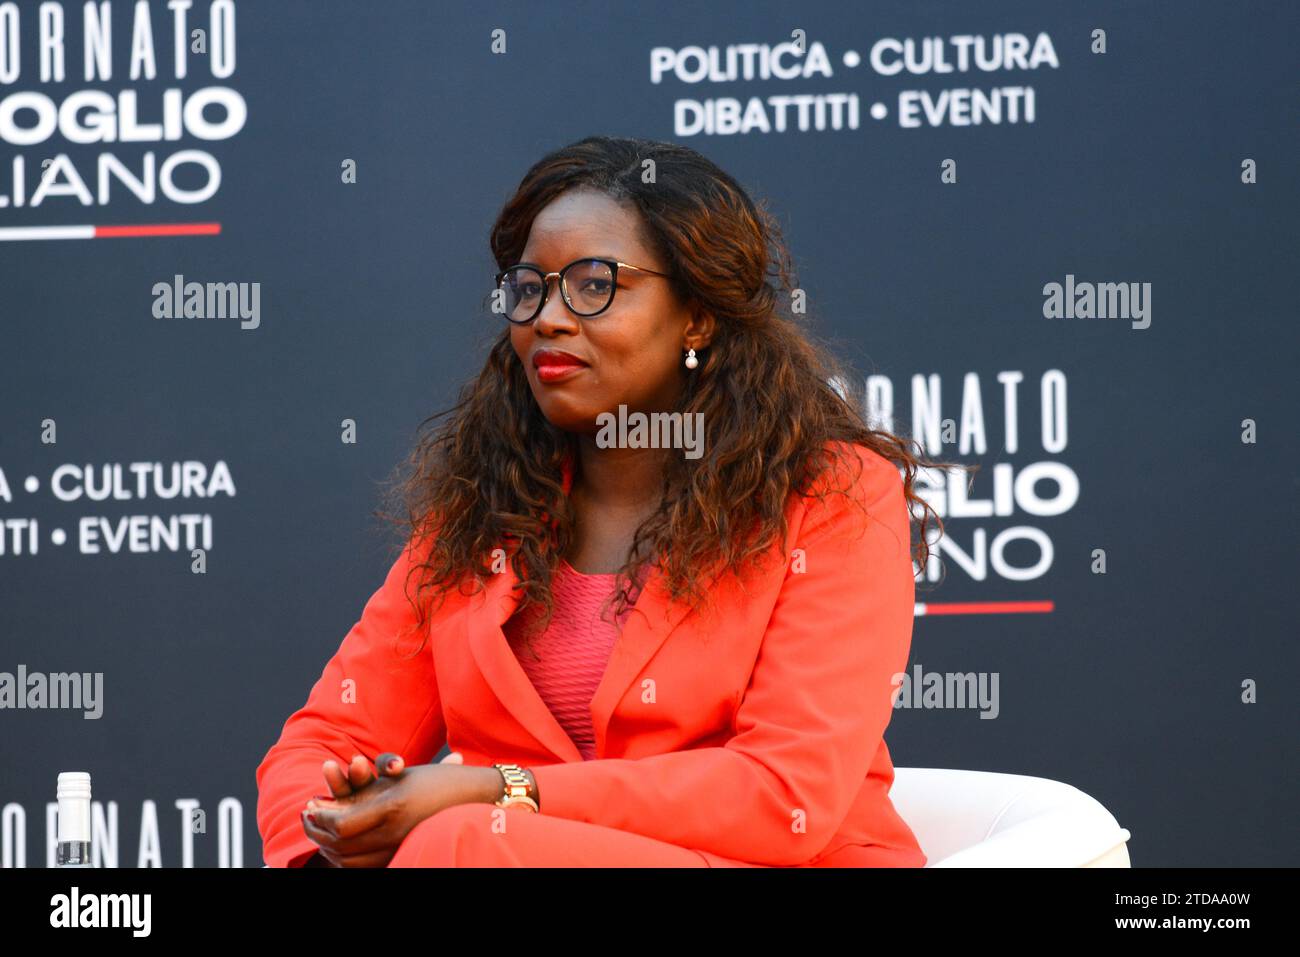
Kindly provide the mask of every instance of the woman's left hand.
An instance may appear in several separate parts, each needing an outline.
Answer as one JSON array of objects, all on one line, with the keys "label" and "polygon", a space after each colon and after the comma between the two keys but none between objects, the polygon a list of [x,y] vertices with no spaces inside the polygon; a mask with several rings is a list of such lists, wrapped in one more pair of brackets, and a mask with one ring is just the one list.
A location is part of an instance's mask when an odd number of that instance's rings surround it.
[{"label": "woman's left hand", "polygon": [[480,799],[483,769],[463,767],[459,754],[454,753],[437,765],[423,765],[381,775],[348,795],[330,800],[312,799],[303,813],[303,827],[308,836],[320,846],[320,854],[332,865],[338,867],[385,867],[408,833],[424,819],[447,807]]}]

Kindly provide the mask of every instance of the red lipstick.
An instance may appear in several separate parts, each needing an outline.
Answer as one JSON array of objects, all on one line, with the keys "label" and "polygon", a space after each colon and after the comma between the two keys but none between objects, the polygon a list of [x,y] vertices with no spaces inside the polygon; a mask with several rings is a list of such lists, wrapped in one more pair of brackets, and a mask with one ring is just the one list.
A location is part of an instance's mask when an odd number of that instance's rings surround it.
[{"label": "red lipstick", "polygon": [[571,353],[553,349],[541,349],[532,354],[532,363],[537,372],[538,380],[549,383],[561,381],[575,375],[588,366],[586,362]]}]

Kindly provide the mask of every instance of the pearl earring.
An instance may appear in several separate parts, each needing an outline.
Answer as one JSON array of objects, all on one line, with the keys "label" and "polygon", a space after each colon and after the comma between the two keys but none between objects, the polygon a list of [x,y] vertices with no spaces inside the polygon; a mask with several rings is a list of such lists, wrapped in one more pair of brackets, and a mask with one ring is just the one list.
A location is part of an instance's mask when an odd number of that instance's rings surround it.
[{"label": "pearl earring", "polygon": [[690,348],[684,362],[687,369],[694,369],[698,366],[699,362],[696,356],[695,349]]}]

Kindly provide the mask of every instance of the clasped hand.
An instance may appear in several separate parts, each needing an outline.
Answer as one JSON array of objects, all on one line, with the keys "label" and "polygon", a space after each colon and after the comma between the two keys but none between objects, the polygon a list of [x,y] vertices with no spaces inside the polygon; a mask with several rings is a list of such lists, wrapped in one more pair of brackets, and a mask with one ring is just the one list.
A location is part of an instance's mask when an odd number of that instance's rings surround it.
[{"label": "clasped hand", "polygon": [[[376,757],[377,776],[364,756],[356,755],[345,773],[334,760],[326,760],[321,768],[332,797],[312,798],[301,813],[304,831],[321,849],[317,852],[326,867],[386,867],[407,834],[426,817],[461,801],[452,769],[441,765],[463,765],[463,757],[454,751],[438,765],[423,765],[407,769],[401,756],[387,752]],[[308,862],[320,867],[322,862]]]}]

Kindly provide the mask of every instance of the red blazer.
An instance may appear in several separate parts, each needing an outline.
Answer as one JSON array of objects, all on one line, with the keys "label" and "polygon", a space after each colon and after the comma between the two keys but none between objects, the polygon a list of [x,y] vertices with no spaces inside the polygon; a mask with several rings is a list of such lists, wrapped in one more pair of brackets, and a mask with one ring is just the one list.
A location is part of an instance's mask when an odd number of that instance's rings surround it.
[{"label": "red blazer", "polygon": [[[783,866],[923,866],[927,858],[888,798],[894,772],[883,734],[893,713],[894,675],[906,671],[914,615],[914,585],[907,510],[898,469],[865,447],[854,447],[864,467],[852,490],[869,510],[869,520],[842,495],[790,497],[788,549],[774,548],[764,570],[742,586],[733,576],[712,592],[717,607],[703,616],[669,600],[654,569],[628,618],[591,704],[598,758],[586,762],[536,692],[506,641],[501,627],[516,607],[513,571],[496,575],[474,596],[452,591],[429,618],[425,648],[412,658],[419,636],[394,643],[416,620],[404,590],[413,555],[409,544],[310,692],[258,767],[258,824],[270,866],[299,866],[317,847],[302,831],[299,814],[308,798],[324,791],[321,763],[332,756],[345,766],[353,754],[401,753],[409,766],[432,761],[446,743],[470,765],[516,762],[535,774],[542,813],[626,830],[724,858]],[[346,679],[354,681],[355,700],[345,700]],[[566,464],[563,487],[571,488],[572,470]]]}]

